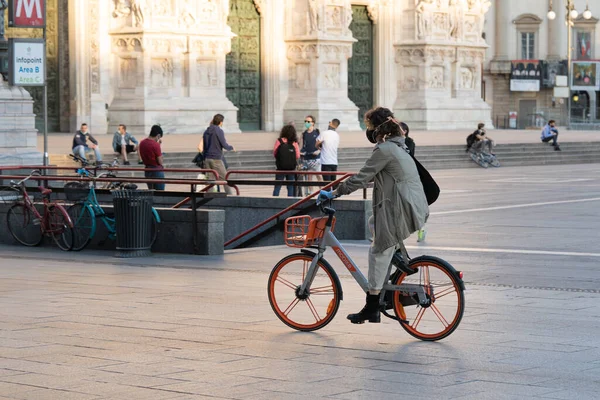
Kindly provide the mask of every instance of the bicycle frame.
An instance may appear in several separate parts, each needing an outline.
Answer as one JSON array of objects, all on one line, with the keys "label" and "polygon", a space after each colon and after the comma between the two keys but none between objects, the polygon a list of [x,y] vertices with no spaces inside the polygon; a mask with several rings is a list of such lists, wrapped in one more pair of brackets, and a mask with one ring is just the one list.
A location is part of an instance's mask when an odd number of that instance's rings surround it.
[{"label": "bicycle frame", "polygon": [[[40,226],[42,234],[46,235],[54,230],[51,228],[49,221],[50,214],[48,210],[51,204],[47,196],[43,196],[43,213],[40,213],[37,209],[34,203],[29,195],[25,185],[25,181],[21,181],[19,189],[23,196],[23,203],[27,209],[31,211],[36,219],[40,220]],[[53,203],[54,205],[59,206]]]},{"label": "bicycle frame", "polygon": [[94,214],[94,218],[100,218],[108,231],[110,237],[113,238],[115,234],[116,236],[115,221],[113,218],[108,217],[103,209],[98,202],[94,186],[92,185],[88,194],[85,204],[91,208]]},{"label": "bicycle frame", "polygon": [[[328,246],[331,247],[336,255],[348,270],[359,285],[366,293],[369,289],[367,279],[336,237],[331,230],[331,226],[326,226],[324,232],[323,238],[319,241],[318,254],[314,257],[308,270],[306,276],[300,288],[300,293],[308,293],[318,270],[318,262],[323,256]],[[385,283],[381,292],[381,298],[383,298],[386,291],[399,291],[411,295],[417,294],[420,302],[428,302],[425,289],[422,285],[403,283],[400,285],[393,285],[388,282],[392,266],[390,263],[386,276]]]}]

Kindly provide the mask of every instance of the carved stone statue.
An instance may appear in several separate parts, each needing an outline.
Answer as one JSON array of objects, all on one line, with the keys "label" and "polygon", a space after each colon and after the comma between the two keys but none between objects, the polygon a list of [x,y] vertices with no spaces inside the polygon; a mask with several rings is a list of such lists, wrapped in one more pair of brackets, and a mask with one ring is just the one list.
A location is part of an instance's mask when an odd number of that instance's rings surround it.
[{"label": "carved stone statue", "polygon": [[196,23],[196,19],[193,12],[190,2],[190,0],[185,0],[182,11],[181,15],[181,19],[184,25],[188,28],[193,27]]},{"label": "carved stone statue", "polygon": [[131,9],[128,2],[125,0],[114,0],[115,7],[112,14],[113,18],[128,17],[131,13]]},{"label": "carved stone statue", "polygon": [[134,26],[143,27],[144,25],[147,8],[146,0],[131,0],[131,11],[134,17]]},{"label": "carved stone statue", "polygon": [[476,32],[478,37],[482,36],[484,29],[485,19],[485,15],[489,10],[491,6],[491,2],[488,0],[468,0],[468,11],[471,13],[476,15],[477,20]]},{"label": "carved stone statue", "polygon": [[321,21],[323,17],[320,12],[320,0],[308,0],[308,4],[309,8],[308,12],[309,22],[309,33],[313,33],[318,32],[322,30],[322,21]]},{"label": "carved stone statue", "polygon": [[4,13],[5,9],[7,9],[8,5],[7,0],[0,0],[0,41],[3,41],[7,39],[4,37],[5,33],[5,20]]},{"label": "carved stone statue", "polygon": [[434,4],[434,0],[420,0],[415,9],[417,17],[417,37],[420,39],[424,39],[430,36],[432,32],[433,18],[433,12],[436,7],[436,4]]},{"label": "carved stone statue", "polygon": [[345,12],[344,19],[345,17],[344,26],[347,29],[349,29],[352,22],[352,15],[353,15],[351,2],[348,1],[345,6]]},{"label": "carved stone statue", "polygon": [[449,30],[450,37],[459,40],[463,39],[464,26],[465,18],[466,5],[465,0],[450,0],[449,6],[449,10],[450,32]]}]

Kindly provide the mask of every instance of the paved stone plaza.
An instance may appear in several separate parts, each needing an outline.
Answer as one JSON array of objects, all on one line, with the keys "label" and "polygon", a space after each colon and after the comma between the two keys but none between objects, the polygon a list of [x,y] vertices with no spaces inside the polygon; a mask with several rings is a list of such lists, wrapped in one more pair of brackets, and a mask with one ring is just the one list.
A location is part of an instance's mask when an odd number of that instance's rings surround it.
[{"label": "paved stone plaza", "polygon": [[[443,188],[442,197],[432,209],[426,244],[417,246],[415,237],[407,241],[411,255],[426,254],[441,256],[466,273],[467,307],[462,324],[452,336],[438,343],[423,343],[406,334],[397,323],[386,319],[382,324],[350,325],[344,315],[359,310],[365,298],[338,261],[328,256],[342,277],[345,295],[336,320],[320,331],[311,334],[292,331],[281,323],[272,312],[267,299],[266,286],[269,270],[289,249],[281,247],[235,251],[220,257],[164,256],[123,261],[98,252],[65,253],[49,248],[0,247],[0,398],[5,399],[303,399],[448,399],[596,399],[600,390],[600,338],[597,333],[600,314],[600,233],[600,165],[435,171],[435,176]],[[349,243],[348,250],[362,266],[366,264],[366,243]]]}]

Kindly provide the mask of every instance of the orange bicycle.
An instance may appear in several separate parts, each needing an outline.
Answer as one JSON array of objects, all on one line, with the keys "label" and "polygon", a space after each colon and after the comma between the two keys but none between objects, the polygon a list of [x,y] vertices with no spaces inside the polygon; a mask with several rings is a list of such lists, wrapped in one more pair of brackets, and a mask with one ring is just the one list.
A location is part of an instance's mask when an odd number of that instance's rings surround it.
[{"label": "orange bicycle", "polygon": [[[268,280],[268,298],[274,312],[283,323],[294,329],[302,331],[312,331],[322,328],[332,321],[336,314],[343,296],[341,283],[335,271],[323,256],[327,248],[331,247],[335,253],[364,291],[368,292],[368,281],[332,232],[335,226],[335,210],[318,201],[321,211],[327,216],[318,218],[303,216],[288,218],[285,223],[285,241],[288,246],[301,249],[300,253],[286,256],[275,265]],[[432,341],[443,339],[456,330],[463,316],[465,305],[463,273],[454,269],[449,263],[437,257],[421,256],[406,262],[399,251],[391,262],[380,298],[380,310],[386,316],[399,322],[409,334],[421,340]],[[394,316],[386,311],[394,309]]]},{"label": "orange bicycle", "polygon": [[59,204],[48,199],[53,190],[39,186],[43,200],[43,211],[42,215],[27,192],[25,184],[32,177],[41,175],[40,171],[35,170],[27,177],[19,182],[11,182],[11,187],[3,192],[1,198],[16,200],[16,203],[11,206],[7,214],[7,223],[9,231],[15,240],[26,246],[38,246],[42,241],[44,236],[48,236],[61,250],[68,251],[72,249],[74,242],[73,224],[66,210]]}]

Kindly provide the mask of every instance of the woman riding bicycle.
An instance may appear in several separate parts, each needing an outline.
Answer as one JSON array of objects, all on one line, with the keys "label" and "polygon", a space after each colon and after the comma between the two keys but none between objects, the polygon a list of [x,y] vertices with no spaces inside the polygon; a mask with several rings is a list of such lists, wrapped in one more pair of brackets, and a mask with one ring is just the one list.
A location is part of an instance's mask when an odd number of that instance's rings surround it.
[{"label": "woman riding bicycle", "polygon": [[332,195],[337,196],[346,195],[365,187],[372,181],[374,182],[373,199],[373,215],[368,222],[374,236],[369,252],[368,267],[369,288],[365,306],[359,313],[347,315],[351,323],[362,323],[366,321],[380,323],[380,295],[392,258],[398,250],[403,248],[402,241],[423,227],[429,215],[428,204],[415,162],[409,154],[402,136],[402,128],[389,109],[380,107],[368,112],[365,116],[367,140],[376,145],[372,154],[358,174],[341,183]]}]

